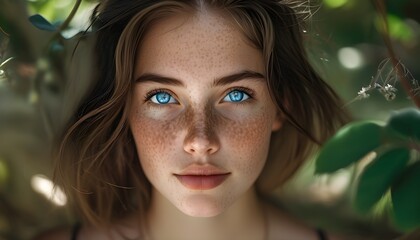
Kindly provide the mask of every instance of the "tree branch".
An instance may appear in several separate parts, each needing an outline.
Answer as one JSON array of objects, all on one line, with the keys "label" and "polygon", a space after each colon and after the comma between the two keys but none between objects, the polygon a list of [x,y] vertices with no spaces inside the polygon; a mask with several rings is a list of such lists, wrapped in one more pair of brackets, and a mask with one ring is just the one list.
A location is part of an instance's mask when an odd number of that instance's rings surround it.
[{"label": "tree branch", "polygon": [[373,3],[382,21],[383,25],[383,31],[381,31],[381,34],[387,49],[389,56],[398,76],[403,87],[408,96],[409,96],[417,107],[420,108],[420,96],[416,96],[413,92],[413,89],[409,81],[404,74],[404,70],[402,65],[399,62],[395,53],[391,40],[389,32],[389,28],[388,24],[387,17],[386,7],[383,0],[373,0]]}]

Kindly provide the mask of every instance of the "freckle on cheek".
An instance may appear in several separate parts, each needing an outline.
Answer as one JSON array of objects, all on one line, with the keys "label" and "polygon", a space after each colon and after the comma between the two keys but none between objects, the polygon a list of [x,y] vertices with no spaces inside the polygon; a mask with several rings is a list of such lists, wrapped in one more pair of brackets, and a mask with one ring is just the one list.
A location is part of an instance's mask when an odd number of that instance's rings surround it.
[{"label": "freckle on cheek", "polygon": [[267,126],[268,122],[264,116],[259,116],[258,118],[247,120],[249,121],[231,124],[226,127],[228,139],[232,139],[230,143],[233,149],[231,150],[239,156],[244,155],[242,154],[247,153],[247,156],[243,156],[249,160],[240,161],[245,172],[252,173],[255,171],[254,167],[266,159],[261,159],[261,154],[262,148],[257,146],[268,144],[268,139],[266,139],[267,134],[266,131],[269,131]]}]

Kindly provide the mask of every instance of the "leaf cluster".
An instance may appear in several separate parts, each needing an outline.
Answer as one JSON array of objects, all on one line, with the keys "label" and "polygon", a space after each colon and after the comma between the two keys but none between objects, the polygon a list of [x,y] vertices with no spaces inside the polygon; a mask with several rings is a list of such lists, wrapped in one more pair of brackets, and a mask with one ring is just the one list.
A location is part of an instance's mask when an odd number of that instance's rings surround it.
[{"label": "leaf cluster", "polygon": [[369,154],[373,152],[375,157],[365,166],[358,180],[354,202],[355,208],[361,212],[366,213],[385,196],[386,192],[391,191],[392,206],[393,208],[392,215],[396,225],[400,230],[409,231],[420,227],[420,161],[419,157],[420,145],[420,109],[408,108],[393,113],[386,124],[367,121],[352,122],[341,129],[324,145],[316,160],[316,173],[331,173],[354,164]]}]

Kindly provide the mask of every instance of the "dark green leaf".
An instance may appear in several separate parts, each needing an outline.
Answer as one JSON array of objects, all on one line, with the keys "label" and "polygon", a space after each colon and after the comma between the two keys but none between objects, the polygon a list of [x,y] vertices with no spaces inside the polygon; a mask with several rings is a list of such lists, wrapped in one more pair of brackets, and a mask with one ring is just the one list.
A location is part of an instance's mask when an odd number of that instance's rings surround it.
[{"label": "dark green leaf", "polygon": [[342,168],[346,167],[362,158],[381,144],[381,136],[383,127],[375,123],[371,122],[362,121],[360,122],[354,122],[345,126],[336,133],[330,140],[326,142],[316,160],[316,173],[330,173]]},{"label": "dark green leaf", "polygon": [[420,140],[420,111],[419,109],[411,108],[407,108],[409,109],[404,109],[400,111],[394,112],[391,116],[388,122],[386,127],[392,128],[393,129],[403,135],[410,138],[414,138],[418,140]]},{"label": "dark green leaf", "polygon": [[30,15],[29,20],[33,25],[39,29],[47,31],[55,31],[57,30],[56,26],[53,25],[45,19],[45,18],[38,14],[32,16],[31,17]]},{"label": "dark green leaf", "polygon": [[405,168],[410,156],[410,150],[406,148],[399,148],[397,149],[393,149],[377,156],[378,157],[365,167],[359,179],[354,204],[357,209],[362,212],[367,212],[374,206],[387,191],[395,180]]},{"label": "dark green leaf", "polygon": [[409,231],[415,228],[420,227],[420,163],[419,161],[409,166],[406,171],[402,174],[400,179],[391,187],[391,195],[393,204],[394,214],[395,221],[397,226],[403,230]]}]

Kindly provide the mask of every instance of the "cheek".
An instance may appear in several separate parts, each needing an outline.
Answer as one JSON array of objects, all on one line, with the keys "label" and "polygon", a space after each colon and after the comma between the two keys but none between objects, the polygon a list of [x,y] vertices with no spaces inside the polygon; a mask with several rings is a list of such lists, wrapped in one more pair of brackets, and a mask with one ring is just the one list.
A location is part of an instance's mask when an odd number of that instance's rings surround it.
[{"label": "cheek", "polygon": [[134,139],[136,144],[137,150],[141,164],[146,173],[156,172],[160,170],[164,171],[167,166],[165,156],[169,156],[176,151],[174,142],[176,141],[176,137],[179,136],[180,126],[178,122],[170,121],[162,121],[151,118],[145,114],[141,114],[142,110],[138,110],[132,117],[130,120],[130,124]]},{"label": "cheek", "polygon": [[[263,167],[267,156],[272,124],[274,118],[268,109],[261,107],[259,110],[245,116],[240,120],[229,120],[225,118],[213,116],[211,122],[209,127],[214,132],[221,144],[221,154],[233,165],[246,174],[253,175]],[[130,124],[136,144],[141,164],[147,175],[154,174],[158,172],[168,170],[170,157],[175,157],[179,151],[182,151],[182,145],[184,140],[182,137],[185,133],[185,129],[191,129],[192,117],[188,110],[183,117],[175,118],[168,120],[159,120],[148,115],[146,111],[139,109],[130,120]]]},{"label": "cheek", "polygon": [[224,139],[226,144],[235,156],[233,159],[237,159],[238,167],[242,168],[246,173],[250,174],[260,169],[264,166],[268,152],[271,133],[272,116],[266,111],[262,110],[260,113],[239,122],[231,123],[226,125],[225,132],[226,133]]}]

